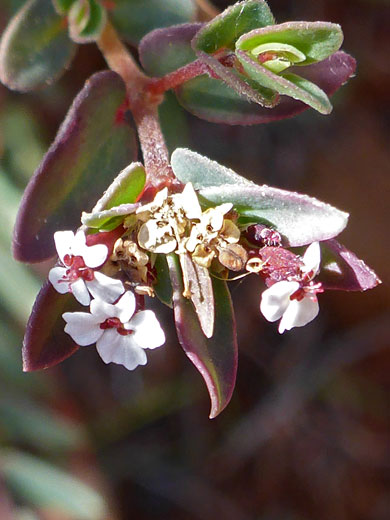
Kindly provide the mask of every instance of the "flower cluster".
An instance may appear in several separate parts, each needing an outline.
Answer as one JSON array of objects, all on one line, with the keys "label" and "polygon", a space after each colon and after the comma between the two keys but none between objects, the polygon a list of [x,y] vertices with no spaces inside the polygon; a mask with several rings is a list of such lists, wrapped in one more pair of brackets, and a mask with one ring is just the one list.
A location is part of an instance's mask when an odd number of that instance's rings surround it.
[{"label": "flower cluster", "polygon": [[[302,258],[282,247],[279,233],[262,225],[238,226],[238,213],[234,211],[232,202],[202,209],[192,184],[187,183],[181,193],[170,193],[166,187],[156,193],[152,202],[134,207],[133,212],[123,216],[123,223],[119,228],[121,236],[110,239],[110,233],[102,231],[87,236],[83,230],[55,232],[54,238],[59,258],[58,264],[49,272],[49,280],[59,293],[72,293],[79,303],[89,307],[90,312],[66,312],[62,315],[66,323],[65,330],[79,346],[95,344],[104,362],[121,364],[130,370],[147,362],[144,349],[160,347],[165,341],[164,334],[152,310],[140,310],[135,294],[153,296],[156,277],[154,262],[158,254],[190,255],[192,261],[216,276],[229,280],[228,271],[241,271],[245,274],[254,273],[263,277],[268,287],[262,294],[260,309],[265,318],[272,322],[280,319],[279,333],[305,325],[318,315],[317,294],[323,291],[321,284],[314,281],[320,267],[320,248],[318,242],[310,244]],[[183,295],[189,298],[190,294],[186,289]],[[91,235],[94,243],[87,243]]]}]

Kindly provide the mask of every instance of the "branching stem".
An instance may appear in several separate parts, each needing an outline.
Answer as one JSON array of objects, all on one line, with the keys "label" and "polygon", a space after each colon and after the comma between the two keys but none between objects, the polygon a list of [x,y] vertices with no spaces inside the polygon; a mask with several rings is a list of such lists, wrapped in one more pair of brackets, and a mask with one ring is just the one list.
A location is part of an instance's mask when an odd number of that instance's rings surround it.
[{"label": "branching stem", "polygon": [[97,43],[109,67],[120,75],[126,84],[129,108],[132,112],[137,128],[147,174],[147,185],[156,187],[166,184],[170,184],[175,178],[169,163],[169,156],[160,125],[158,114],[158,105],[162,102],[162,97],[151,93],[148,87],[152,80],[143,73],[125,46],[120,39],[112,25],[108,22]]},{"label": "branching stem", "polygon": [[153,78],[150,82],[148,88],[150,92],[156,95],[161,94],[170,89],[174,88],[191,79],[204,74],[210,70],[207,65],[199,60],[196,60],[160,78]]}]

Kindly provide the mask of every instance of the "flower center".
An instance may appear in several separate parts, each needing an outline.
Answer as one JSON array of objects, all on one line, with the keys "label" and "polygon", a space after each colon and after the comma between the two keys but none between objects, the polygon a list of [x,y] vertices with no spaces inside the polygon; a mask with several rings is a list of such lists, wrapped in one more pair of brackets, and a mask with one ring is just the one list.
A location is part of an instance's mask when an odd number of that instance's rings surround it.
[{"label": "flower center", "polygon": [[133,333],[133,330],[128,330],[124,328],[123,324],[120,320],[120,319],[116,317],[111,317],[113,318],[107,318],[104,322],[100,324],[100,328],[104,330],[114,328],[116,328],[117,332],[121,335],[126,336],[124,335],[129,335]]},{"label": "flower center", "polygon": [[86,281],[90,281],[94,279],[94,270],[86,266],[82,256],[65,255],[63,261],[64,265],[69,268],[66,271],[66,280],[63,281],[69,281],[73,282],[80,278]]}]

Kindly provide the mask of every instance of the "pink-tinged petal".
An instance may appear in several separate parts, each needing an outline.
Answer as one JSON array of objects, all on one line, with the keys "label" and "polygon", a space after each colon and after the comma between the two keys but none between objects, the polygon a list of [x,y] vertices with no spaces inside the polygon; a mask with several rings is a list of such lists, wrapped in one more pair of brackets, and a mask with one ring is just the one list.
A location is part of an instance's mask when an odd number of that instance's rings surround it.
[{"label": "pink-tinged petal", "polygon": [[321,257],[321,253],[320,246],[319,242],[313,242],[306,250],[304,254],[302,259],[305,266],[304,268],[305,272],[313,272],[313,278],[318,272],[320,267]]},{"label": "pink-tinged petal", "polygon": [[122,281],[111,278],[99,272],[95,271],[94,274],[94,279],[86,282],[86,286],[93,297],[103,300],[109,303],[115,302],[123,293],[125,291]]},{"label": "pink-tinged petal", "polygon": [[134,331],[132,336],[135,342],[141,347],[145,349],[147,348],[152,349],[159,347],[165,343],[165,334],[160,325],[153,311],[149,310],[139,312],[134,316],[129,325]]},{"label": "pink-tinged petal", "polygon": [[66,325],[64,329],[67,334],[69,334],[76,343],[81,346],[86,346],[95,343],[103,334],[104,330],[100,328],[100,323],[94,315],[82,312],[73,312],[75,313],[65,312],[62,316],[66,323]]},{"label": "pink-tinged petal", "polygon": [[312,298],[308,297],[303,298],[301,301],[295,300],[291,300],[280,322],[278,330],[281,334],[286,330],[290,330],[294,327],[302,327],[314,319],[318,315],[319,309],[317,298],[314,295]]},{"label": "pink-tinged petal", "polygon": [[261,298],[260,309],[265,318],[269,321],[272,322],[276,321],[281,318],[291,303],[290,296],[299,289],[299,283],[291,281],[281,281],[274,284],[263,292]]},{"label": "pink-tinged petal", "polygon": [[66,273],[67,269],[63,267],[53,267],[49,272],[48,278],[51,283],[57,292],[61,294],[65,294],[65,293],[69,292],[69,282],[64,280]]},{"label": "pink-tinged petal", "polygon": [[89,305],[91,300],[85,281],[81,278],[79,278],[74,282],[70,284],[70,290],[78,302],[85,306]]},{"label": "pink-tinged petal", "polygon": [[72,245],[76,235],[71,231],[58,231],[54,233],[54,240],[56,248],[59,257],[63,262],[65,255],[72,254]]},{"label": "pink-tinged petal", "polygon": [[106,261],[108,254],[108,249],[106,245],[102,244],[99,244],[89,247],[86,246],[83,251],[83,258],[86,265],[91,268],[95,268],[100,266]]},{"label": "pink-tinged petal", "polygon": [[91,301],[90,310],[91,312],[102,324],[107,318],[118,317],[119,312],[115,305],[106,302],[100,299],[95,299]]},{"label": "pink-tinged petal", "polygon": [[201,219],[202,212],[197,195],[191,183],[187,183],[184,188],[183,192],[180,195],[181,199],[181,203],[187,218],[192,219]]},{"label": "pink-tinged petal", "polygon": [[51,283],[47,281],[42,288],[34,304],[31,315],[28,321],[25,334],[22,353],[23,359],[23,371],[32,371],[51,367],[61,362],[72,354],[79,348],[74,342],[69,335],[64,332],[64,322],[61,315],[65,312],[80,310],[80,305],[71,294],[60,294],[55,291]]},{"label": "pink-tinged petal", "polygon": [[107,329],[97,343],[96,347],[99,354],[105,363],[109,363],[111,362],[122,365],[129,370],[133,370],[139,365],[146,365],[147,359],[145,352],[138,346],[130,335],[126,336],[122,336],[114,329]]},{"label": "pink-tinged petal", "polygon": [[135,311],[136,307],[136,300],[134,294],[130,291],[126,291],[124,295],[120,299],[115,306],[118,314],[117,315],[122,323],[127,323],[133,315]]}]

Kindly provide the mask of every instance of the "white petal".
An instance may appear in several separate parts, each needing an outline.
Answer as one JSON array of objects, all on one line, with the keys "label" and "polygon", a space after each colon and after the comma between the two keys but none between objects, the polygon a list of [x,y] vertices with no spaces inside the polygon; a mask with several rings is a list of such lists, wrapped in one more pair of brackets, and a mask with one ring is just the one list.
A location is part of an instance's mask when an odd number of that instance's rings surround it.
[{"label": "white petal", "polygon": [[224,203],[214,208],[219,212],[223,215],[225,215],[227,213],[232,209],[233,205],[232,203]]},{"label": "white petal", "polygon": [[95,271],[94,274],[94,279],[86,282],[87,287],[93,297],[112,303],[116,301],[124,292],[124,287],[122,281],[111,278],[99,272]]},{"label": "white petal", "polygon": [[290,330],[294,327],[300,327],[305,325],[314,319],[317,315],[319,311],[319,305],[316,297],[310,298],[306,297],[301,300],[292,300],[282,318],[279,325],[279,332],[282,333],[286,330]]},{"label": "white petal", "polygon": [[95,299],[91,301],[90,309],[91,313],[95,316],[96,319],[100,321],[100,323],[104,322],[108,318],[118,317],[119,312],[115,305],[106,302],[100,299]]},{"label": "white petal", "polygon": [[85,234],[82,230],[78,230],[75,235],[72,244],[71,248],[72,250],[72,254],[75,256],[82,256],[83,251],[86,246],[86,238]]},{"label": "white petal", "polygon": [[302,259],[305,265],[305,272],[309,272],[313,271],[313,277],[318,273],[320,265],[321,257],[321,253],[320,246],[319,242],[313,242],[306,250],[304,255]]},{"label": "white petal", "polygon": [[180,203],[188,219],[201,219],[202,212],[197,195],[191,183],[187,183],[184,188],[182,193],[172,197],[180,197]]},{"label": "white petal", "polygon": [[172,236],[172,230],[171,226],[167,225],[160,227],[156,220],[152,219],[142,225],[138,233],[138,242],[141,247],[152,252],[167,254],[175,250],[177,244],[176,239]]},{"label": "white petal", "polygon": [[109,363],[111,362],[125,366],[129,371],[134,369],[139,365],[145,365],[147,361],[146,355],[144,351],[136,345],[131,335],[125,336],[120,335],[115,329],[107,329],[97,343],[96,347],[99,354],[105,363]]},{"label": "white petal", "polygon": [[135,311],[136,305],[136,300],[134,294],[130,291],[126,291],[124,295],[120,299],[115,306],[117,310],[118,314],[117,314],[122,323],[127,323],[133,315]]},{"label": "white petal", "polygon": [[73,231],[59,231],[54,233],[54,240],[58,255],[62,262],[66,254],[67,255],[72,254],[72,245],[75,237]]},{"label": "white petal", "polygon": [[91,300],[89,293],[84,280],[82,278],[78,278],[76,281],[70,284],[70,289],[77,301],[83,305],[89,305]]},{"label": "white petal", "polygon": [[135,331],[132,335],[135,341],[140,347],[152,349],[159,347],[165,343],[165,335],[153,311],[149,310],[139,312],[134,316],[129,325]]},{"label": "white petal", "polygon": [[52,284],[56,291],[62,294],[69,292],[69,281],[63,281],[66,274],[67,269],[64,267],[53,267],[49,272],[48,279]]},{"label": "white petal", "polygon": [[299,287],[299,283],[290,281],[281,281],[276,283],[262,293],[262,297],[260,307],[261,312],[268,321],[273,322],[279,319],[286,310],[290,302],[290,297]]},{"label": "white petal", "polygon": [[100,322],[97,321],[96,317],[88,313],[80,312],[67,312],[62,315],[67,324],[64,329],[78,345],[83,346],[89,345],[95,343],[100,338],[103,333],[103,329],[100,328]]},{"label": "white petal", "polygon": [[91,246],[86,246],[83,250],[82,256],[85,263],[87,267],[94,268],[100,266],[104,263],[107,258],[108,254],[108,249],[106,245],[102,244],[98,244]]}]

